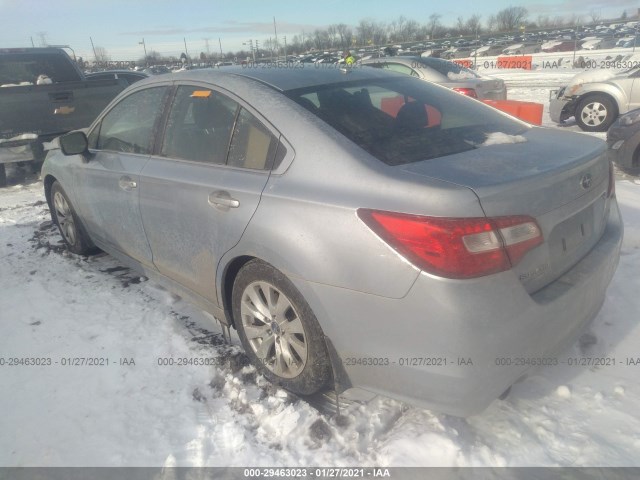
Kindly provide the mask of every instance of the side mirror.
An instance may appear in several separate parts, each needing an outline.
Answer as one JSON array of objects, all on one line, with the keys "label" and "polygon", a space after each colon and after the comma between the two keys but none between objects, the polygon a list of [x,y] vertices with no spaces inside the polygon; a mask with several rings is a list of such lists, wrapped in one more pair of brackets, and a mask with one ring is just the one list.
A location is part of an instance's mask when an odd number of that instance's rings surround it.
[{"label": "side mirror", "polygon": [[88,140],[84,132],[80,131],[75,131],[66,134],[60,137],[59,141],[61,149],[64,155],[68,156],[73,155],[84,155],[88,153]]}]

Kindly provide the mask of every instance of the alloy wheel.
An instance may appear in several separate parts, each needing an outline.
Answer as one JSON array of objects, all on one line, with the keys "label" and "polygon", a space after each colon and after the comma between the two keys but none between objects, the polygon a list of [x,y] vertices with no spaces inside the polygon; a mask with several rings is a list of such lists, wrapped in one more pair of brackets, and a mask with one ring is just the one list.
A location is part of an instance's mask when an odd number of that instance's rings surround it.
[{"label": "alloy wheel", "polygon": [[240,308],[242,325],[248,341],[253,351],[266,368],[276,375],[283,378],[293,378],[297,376],[304,370],[307,360],[308,352],[307,337],[302,321],[291,302],[284,293],[270,283],[263,281],[257,281],[248,285],[243,291]]}]

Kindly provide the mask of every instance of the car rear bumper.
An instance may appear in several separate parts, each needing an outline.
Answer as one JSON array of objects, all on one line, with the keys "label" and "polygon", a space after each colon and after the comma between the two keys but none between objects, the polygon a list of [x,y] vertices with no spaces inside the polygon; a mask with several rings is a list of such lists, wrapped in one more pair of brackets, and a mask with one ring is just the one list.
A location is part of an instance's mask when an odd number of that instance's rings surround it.
[{"label": "car rear bumper", "polygon": [[38,136],[34,134],[24,134],[16,137],[0,141],[0,163],[13,163],[18,162],[31,161],[41,157],[40,153],[42,150],[41,145],[38,140]]},{"label": "car rear bumper", "polygon": [[420,275],[407,295],[401,299],[391,299],[293,279],[312,308],[340,358],[345,373],[352,387],[399,399],[415,405],[459,416],[468,416],[482,411],[505,390],[534,367],[561,365],[568,360],[557,355],[579,336],[590,321],[598,314],[605,297],[605,293],[617,266],[624,228],[615,197],[611,202],[611,211],[604,234],[594,248],[570,270],[551,284],[530,296],[510,272],[472,280],[449,280]]}]

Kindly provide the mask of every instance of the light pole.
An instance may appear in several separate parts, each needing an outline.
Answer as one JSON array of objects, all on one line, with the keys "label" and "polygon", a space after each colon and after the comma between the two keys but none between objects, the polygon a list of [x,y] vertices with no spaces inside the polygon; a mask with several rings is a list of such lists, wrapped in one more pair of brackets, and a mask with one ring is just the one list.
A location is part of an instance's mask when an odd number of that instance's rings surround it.
[{"label": "light pole", "polygon": [[141,42],[138,42],[139,45],[143,45],[144,52],[145,66],[148,66],[147,58],[147,54],[145,41],[144,38],[143,38]]},{"label": "light pole", "polygon": [[256,61],[255,56],[255,51],[253,45],[253,40],[251,39],[246,42],[242,44],[244,45],[249,45],[251,53],[252,53],[253,63],[255,64]]}]

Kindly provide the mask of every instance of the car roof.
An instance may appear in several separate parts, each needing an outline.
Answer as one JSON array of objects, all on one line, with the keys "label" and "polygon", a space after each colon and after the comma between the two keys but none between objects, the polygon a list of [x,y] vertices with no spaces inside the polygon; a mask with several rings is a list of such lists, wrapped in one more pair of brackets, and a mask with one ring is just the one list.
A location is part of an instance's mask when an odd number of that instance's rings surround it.
[{"label": "car roof", "polygon": [[[388,78],[392,76],[404,77],[404,75],[370,68],[349,67],[327,64],[323,67],[309,66],[294,68],[298,65],[291,65],[291,68],[286,68],[287,64],[280,68],[262,68],[260,64],[252,64],[247,67],[236,66],[232,67],[227,67],[223,70],[217,69],[203,69],[181,72],[173,74],[172,79],[186,81],[215,81],[219,79],[240,78],[259,82],[281,92],[308,88],[328,84],[335,84],[382,78]],[[165,80],[158,77],[157,82]],[[146,80],[147,84],[154,81]]]}]

